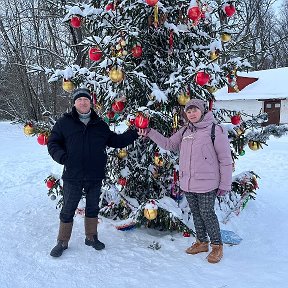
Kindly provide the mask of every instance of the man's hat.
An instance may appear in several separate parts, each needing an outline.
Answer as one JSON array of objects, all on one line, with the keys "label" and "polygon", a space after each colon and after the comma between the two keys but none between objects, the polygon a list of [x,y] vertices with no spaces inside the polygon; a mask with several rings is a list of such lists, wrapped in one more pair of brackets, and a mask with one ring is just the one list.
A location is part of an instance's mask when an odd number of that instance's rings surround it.
[{"label": "man's hat", "polygon": [[91,101],[92,98],[90,92],[87,88],[78,88],[74,90],[72,94],[73,102],[74,104],[76,100],[81,97],[85,97],[89,99]]}]

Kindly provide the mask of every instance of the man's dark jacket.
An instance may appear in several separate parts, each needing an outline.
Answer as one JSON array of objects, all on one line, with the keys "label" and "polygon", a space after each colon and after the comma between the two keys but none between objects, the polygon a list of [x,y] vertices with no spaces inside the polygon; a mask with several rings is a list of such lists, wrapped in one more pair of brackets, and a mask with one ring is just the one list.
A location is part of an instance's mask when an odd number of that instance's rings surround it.
[{"label": "man's dark jacket", "polygon": [[89,181],[96,181],[105,178],[105,170],[107,159],[106,146],[117,148],[122,148],[133,143],[134,140],[138,138],[137,131],[130,129],[122,134],[117,134],[111,131],[106,123],[91,109],[91,117],[89,123],[86,125],[79,120],[79,116],[74,106],[70,113],[66,113],[57,121],[52,130],[48,142],[48,151],[52,158],[57,162],[64,165],[64,170],[62,176],[63,180],[76,181],[82,180]]}]

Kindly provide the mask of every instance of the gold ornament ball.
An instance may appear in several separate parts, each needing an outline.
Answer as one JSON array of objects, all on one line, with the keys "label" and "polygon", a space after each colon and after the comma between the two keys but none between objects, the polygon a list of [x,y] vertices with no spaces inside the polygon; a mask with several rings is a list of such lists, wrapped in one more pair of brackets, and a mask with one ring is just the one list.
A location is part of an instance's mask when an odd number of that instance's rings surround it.
[{"label": "gold ornament ball", "polygon": [[[240,135],[244,134],[245,130],[244,132],[244,129],[237,127],[235,130],[238,136],[242,136]],[[248,143],[248,145],[249,145],[249,144]]]},{"label": "gold ornament ball", "polygon": [[23,131],[24,129],[24,134],[28,136],[32,135],[34,131],[34,128],[33,127],[29,125],[25,125]]},{"label": "gold ornament ball", "polygon": [[221,33],[221,41],[225,43],[230,41],[232,37],[231,38],[231,34],[227,33],[223,33],[222,35]]},{"label": "gold ornament ball", "polygon": [[154,156],[154,162],[156,166],[161,167],[164,165],[164,159],[162,157],[158,156]]},{"label": "gold ornament ball", "polygon": [[158,211],[157,213],[157,209],[144,209],[144,214],[145,218],[149,220],[153,220],[156,219]]},{"label": "gold ornament ball", "polygon": [[63,80],[62,88],[67,92],[72,92],[74,90],[75,86],[70,80]]},{"label": "gold ornament ball", "polygon": [[214,52],[216,51],[211,51],[213,52],[210,52],[210,58],[211,60],[215,60],[219,57],[218,53]]},{"label": "gold ornament ball", "polygon": [[250,140],[248,143],[249,148],[254,151],[259,150],[261,147],[262,149],[261,143],[258,143],[260,142]]},{"label": "gold ornament ball", "polygon": [[121,82],[124,78],[124,72],[123,74],[122,70],[114,68],[110,70],[109,75],[110,79],[114,82],[117,83],[117,82]]},{"label": "gold ornament ball", "polygon": [[125,159],[123,158],[127,157],[128,154],[126,149],[123,149],[119,150],[119,151],[117,155],[119,159]]},{"label": "gold ornament ball", "polygon": [[181,94],[179,95],[177,101],[178,99],[178,102],[180,105],[185,106],[186,104],[190,99],[190,97],[186,94],[182,93],[184,94]]},{"label": "gold ornament ball", "polygon": [[116,57],[122,57],[123,55],[122,54],[122,50],[119,50],[116,55]]},{"label": "gold ornament ball", "polygon": [[218,90],[215,86],[208,86],[207,89],[209,92],[213,94],[214,93]]}]

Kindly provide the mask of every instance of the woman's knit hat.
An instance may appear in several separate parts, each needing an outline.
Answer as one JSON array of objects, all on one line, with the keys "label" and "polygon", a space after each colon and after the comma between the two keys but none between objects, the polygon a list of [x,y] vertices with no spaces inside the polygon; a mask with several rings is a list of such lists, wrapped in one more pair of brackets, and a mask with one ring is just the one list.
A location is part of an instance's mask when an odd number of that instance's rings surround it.
[{"label": "woman's knit hat", "polygon": [[191,109],[193,106],[198,108],[201,112],[201,114],[204,114],[205,112],[205,106],[206,106],[204,101],[200,99],[192,99],[190,100],[189,100],[185,106],[184,110],[185,110],[186,113],[187,111],[187,110]]},{"label": "woman's knit hat", "polygon": [[73,102],[74,104],[76,100],[81,97],[85,97],[89,99],[91,101],[92,98],[90,92],[87,88],[78,88],[74,90],[72,94]]}]

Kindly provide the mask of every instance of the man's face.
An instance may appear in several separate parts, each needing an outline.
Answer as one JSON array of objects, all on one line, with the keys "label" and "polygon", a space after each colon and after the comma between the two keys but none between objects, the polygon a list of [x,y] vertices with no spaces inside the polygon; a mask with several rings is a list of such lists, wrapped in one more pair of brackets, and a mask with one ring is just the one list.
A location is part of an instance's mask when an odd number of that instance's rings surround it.
[{"label": "man's face", "polygon": [[82,114],[87,114],[90,110],[91,106],[90,101],[87,97],[81,97],[77,98],[74,105],[77,111]]}]

